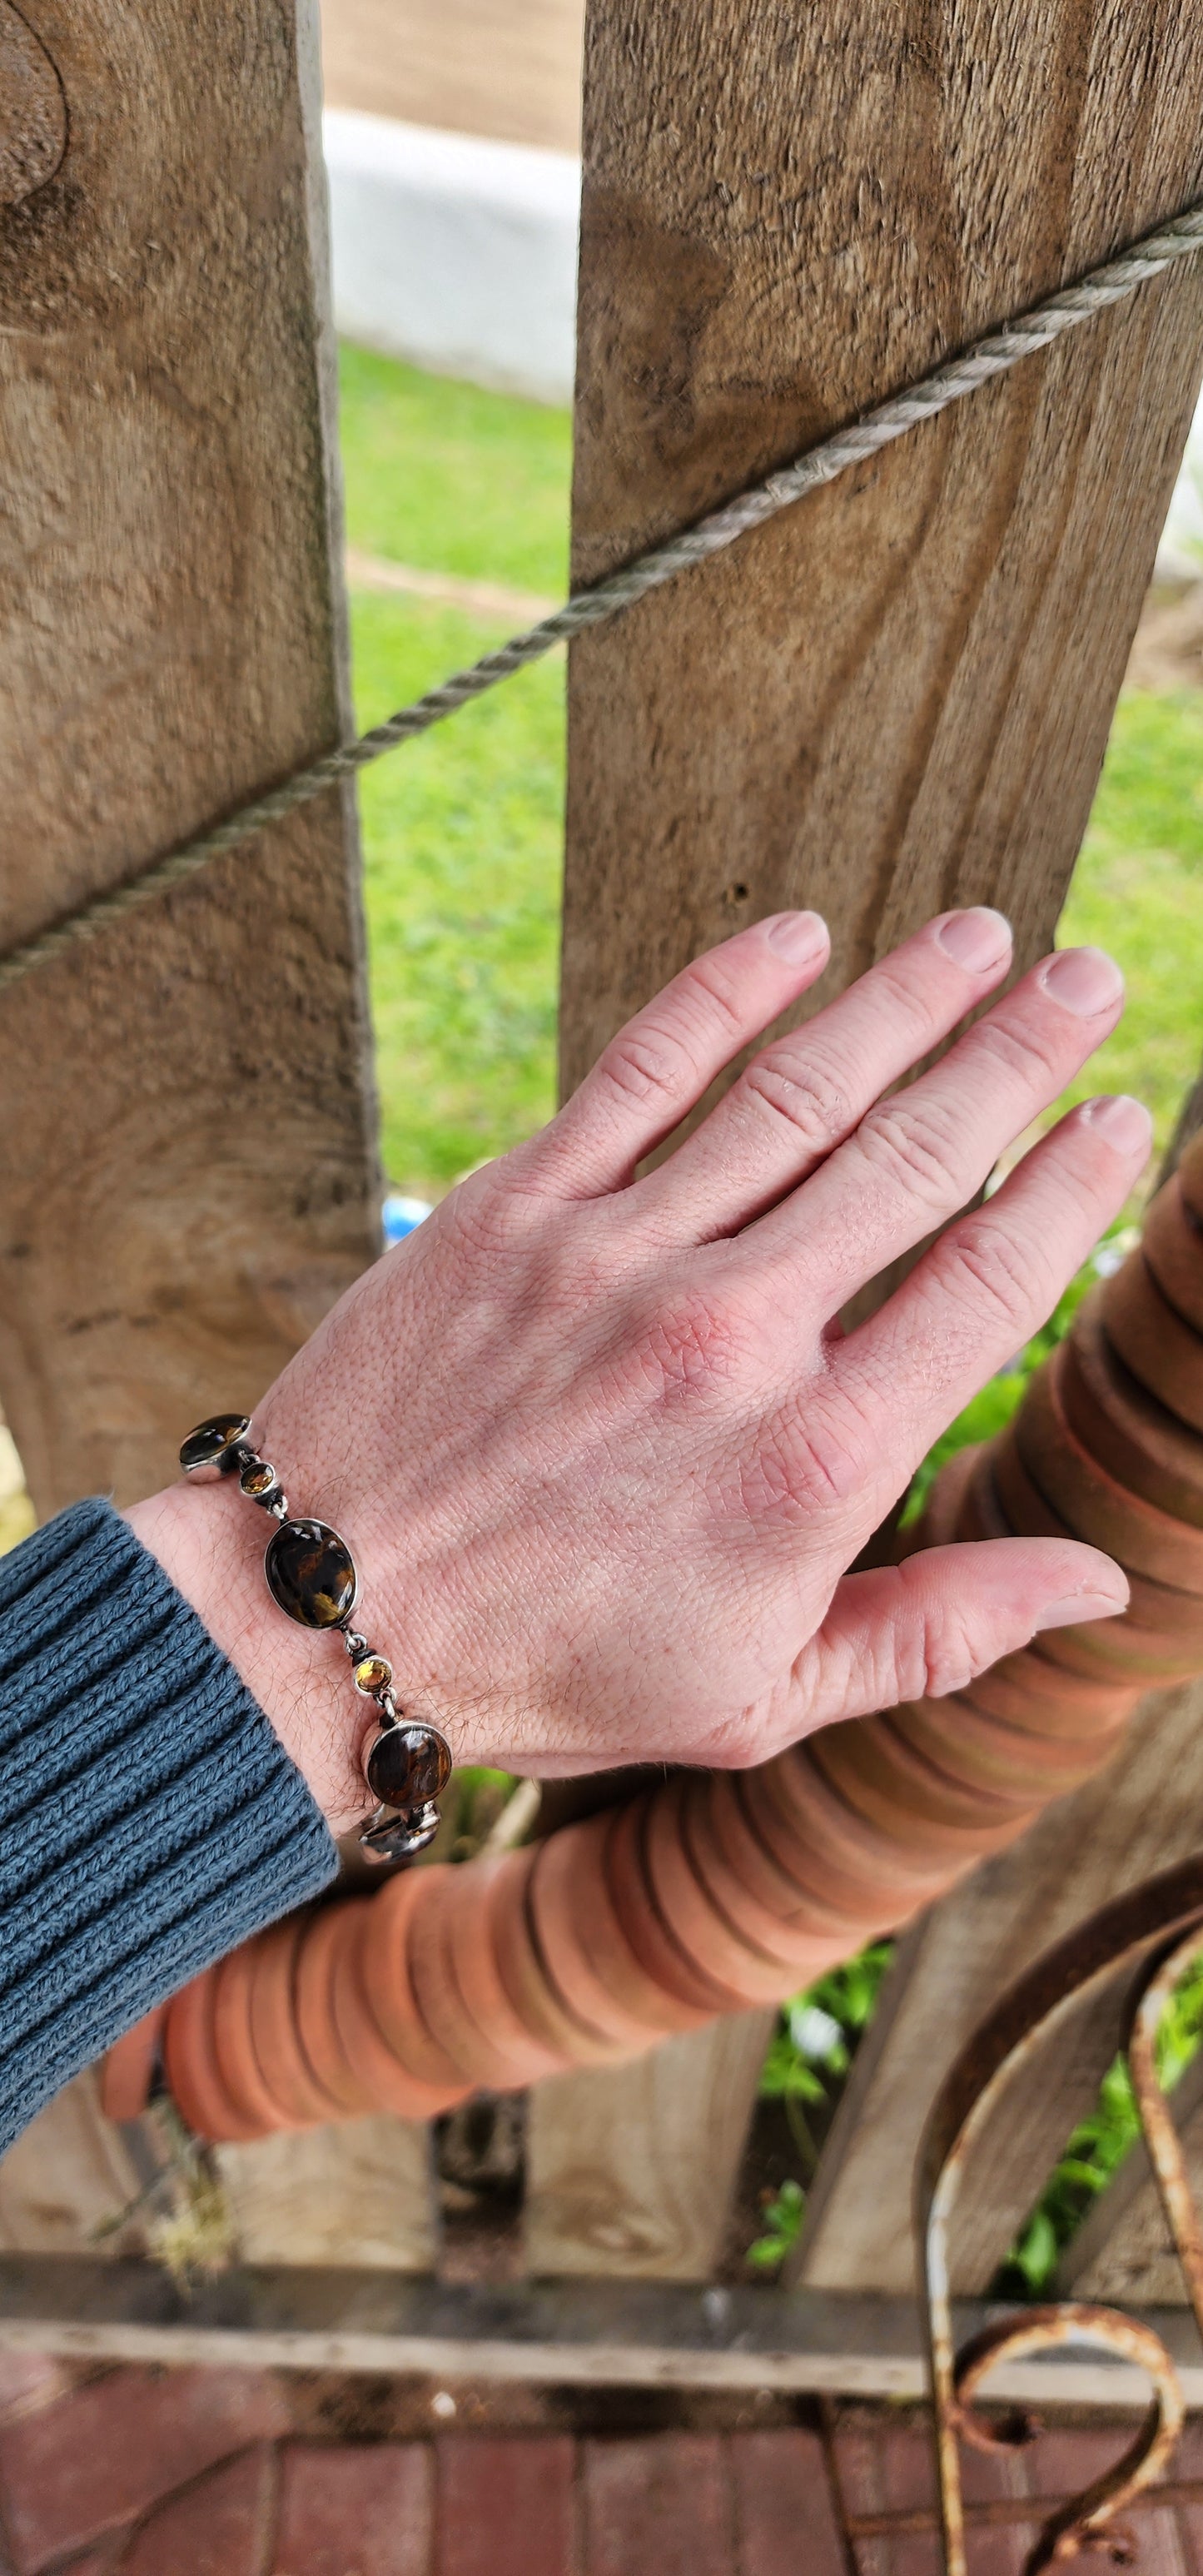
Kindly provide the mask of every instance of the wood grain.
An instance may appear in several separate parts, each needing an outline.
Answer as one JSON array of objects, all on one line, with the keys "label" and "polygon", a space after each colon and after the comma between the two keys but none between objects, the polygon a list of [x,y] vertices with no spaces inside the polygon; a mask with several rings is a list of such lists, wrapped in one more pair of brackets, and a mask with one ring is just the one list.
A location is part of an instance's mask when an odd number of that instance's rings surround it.
[{"label": "wood grain", "polygon": [[139,2227],[111,2231],[111,2224],[139,2197],[145,2178],[120,2131],[100,2111],[95,2070],[88,2070],[69,2083],[34,2119],[0,2161],[0,2248],[7,2252],[92,2256],[109,2259],[143,2248]]},{"label": "wood grain", "polygon": [[[419,2375],[435,2381],[508,2382],[559,2390],[635,2388],[701,2390],[824,2392],[916,2401],[925,2395],[926,2368],[914,2298],[881,2299],[800,2292],[766,2293],[762,2285],[707,2289],[661,2282],[445,2283],[394,2272],[366,2280],[363,2271],[230,2267],[195,2298],[152,2265],[0,2255],[0,2352],[28,2350],[90,2360]],[[1033,2406],[1084,2405],[1141,2412],[1148,2384],[1140,2370],[1078,2349],[1005,2364],[991,2379],[1000,2402]],[[1203,2373],[1193,2321],[1173,2310],[1148,2317],[1175,2361],[1188,2409],[1203,2408]],[[957,2314],[964,2335],[978,2331],[997,2310],[974,2302]],[[645,2571],[715,2566],[680,2549]],[[908,2567],[930,2568],[930,2557],[913,2554]],[[763,2557],[745,2576],[770,2576]]]},{"label": "wood grain", "polygon": [[[23,14],[62,86],[70,139],[57,174],[0,215],[0,371],[6,420],[6,506],[0,525],[5,830],[0,863],[0,945],[66,912],[339,736],[347,711],[318,113],[317,38],[310,0],[146,0],[23,0]],[[218,1406],[249,1404],[379,1244],[353,807],[336,793],[5,996],[0,1009],[0,1076],[10,1108],[0,1138],[0,1391],[41,1513],[98,1487],[128,1500],[165,1480],[188,1422]]]},{"label": "wood grain", "polygon": [[774,2015],[762,2011],[731,2017],[666,2043],[625,2068],[585,2071],[551,2079],[532,2090],[528,2118],[524,2255],[531,2275],[619,2276],[684,2281],[708,2278],[722,2250],[737,2172]]},{"label": "wood grain", "polygon": [[[1143,1702],[1118,1758],[1086,1787],[1052,1806],[1017,1846],[989,1862],[927,1915],[902,1946],[825,2147],[794,2277],[825,2289],[906,2291],[915,2276],[909,2199],[915,2158],[929,2107],[956,2052],[1005,1987],[1049,1945],[1109,1898],[1196,1850],[1203,1785],[1203,1682]],[[968,2295],[986,2288],[1075,2124],[1092,2101],[1119,2037],[1121,1992],[1114,1990],[1082,2013],[1009,2089],[967,2174],[952,2242],[953,2286]]]},{"label": "wood grain", "polygon": [[[1188,2306],[1186,2282],[1176,2258],[1143,2140],[1137,2140],[1105,2191],[1099,2195],[1063,2256],[1058,2275],[1058,2294],[1128,2306]],[[1196,2055],[1171,2093],[1172,2114],[1184,2148],[1188,2176],[1197,2202],[1203,2197],[1203,2055]]]},{"label": "wood grain", "polygon": [[438,2245],[429,2129],[382,2116],[296,2133],[285,2133],[245,2146],[224,2146],[214,2154],[230,2202],[241,2258],[245,2263],[306,2266],[341,2265],[383,2271],[428,2272],[434,2265]]},{"label": "wood grain", "polygon": [[[828,915],[834,961],[809,1010],[941,905],[986,899],[1012,914],[1021,965],[1050,942],[1098,774],[1111,714],[1195,397],[1203,338],[1203,280],[1196,264],[1085,329],[571,650],[562,1074],[571,1089],[615,1027],[689,956],[763,911],[804,901]],[[888,13],[859,0],[785,13],[774,0],[716,0],[705,20],[643,0],[596,0],[587,17],[574,543],[574,578],[596,578],[1203,192],[1203,21],[1187,0],[1052,0],[1038,13],[997,0],[904,0]]]},{"label": "wood grain", "polygon": [[[1195,398],[1203,349],[1203,280],[1193,267],[1094,324],[571,649],[560,1077],[570,1091],[616,1027],[691,955],[763,912],[800,902],[821,908],[833,929],[833,964],[802,1010],[812,1010],[935,909],[986,900],[1011,914],[1020,969],[1052,942]],[[591,581],[691,520],[1201,193],[1203,149],[1194,108],[1203,71],[1203,23],[1184,0],[1054,0],[1037,15],[994,0],[905,0],[888,14],[856,0],[786,14],[773,0],[716,0],[705,20],[643,0],[592,0],[586,18],[573,580]],[[946,2011],[985,2002],[990,1937],[958,1949],[954,1914],[916,2049],[877,2046],[907,2144],[884,2122],[854,2145],[873,2173],[852,2186],[831,2149],[824,2169],[838,2208],[816,2278],[910,2284],[907,2204],[912,2138]],[[560,2169],[583,2180],[576,2245],[600,2242],[604,2200],[593,2096],[580,2082],[578,2147],[565,2123]],[[610,2193],[621,2200],[626,2152],[617,2129]]]}]

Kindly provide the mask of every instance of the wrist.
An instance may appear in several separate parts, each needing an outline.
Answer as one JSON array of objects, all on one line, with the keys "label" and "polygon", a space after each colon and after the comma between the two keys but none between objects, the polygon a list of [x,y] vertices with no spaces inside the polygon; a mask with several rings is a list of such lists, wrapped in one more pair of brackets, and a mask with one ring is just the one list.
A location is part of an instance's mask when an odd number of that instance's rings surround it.
[{"label": "wrist", "polygon": [[361,1749],[374,1724],[373,1713],[352,1687],[340,1634],[301,1628],[281,1613],[268,1592],[262,1564],[270,1527],[242,1500],[235,1481],[194,1486],[177,1485],[128,1508],[124,1517],[208,1630],[266,1715],[335,1833],[347,1831],[372,1805],[361,1764]]}]

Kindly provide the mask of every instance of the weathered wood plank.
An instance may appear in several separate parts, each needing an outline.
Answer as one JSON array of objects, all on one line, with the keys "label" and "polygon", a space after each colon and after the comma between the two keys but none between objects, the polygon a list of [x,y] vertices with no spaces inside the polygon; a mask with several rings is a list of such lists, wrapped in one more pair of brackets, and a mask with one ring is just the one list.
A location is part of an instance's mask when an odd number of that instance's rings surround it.
[{"label": "weathered wood plank", "polygon": [[216,2163],[228,2196],[241,2257],[247,2264],[313,2266],[336,2264],[391,2271],[422,2272],[434,2269],[437,2244],[430,2129],[382,2116],[296,2133],[285,2133],[248,2145],[217,2148]]},{"label": "weathered wood plank", "polygon": [[[571,2386],[790,2390],[915,2399],[925,2394],[925,2368],[914,2301],[635,2282],[600,2282],[510,2286],[445,2285],[387,2273],[235,2268],[184,2296],[163,2272],[148,2265],[0,2255],[0,2350],[30,2349],[80,2358],[399,2373]],[[1148,2382],[1134,2369],[1077,2353],[1012,2364],[992,2375],[992,2391],[1008,2403],[1146,2408]],[[1203,2405],[1203,2362],[1191,2318],[1174,2310],[1149,2316],[1179,2368],[1188,2407]],[[978,2330],[988,2311],[964,2302],[955,2315],[959,2338]]]},{"label": "weathered wood plank", "polygon": [[[313,0],[153,0],[133,12],[111,0],[30,0],[24,14],[62,85],[69,139],[57,173],[0,215],[0,372],[6,421],[6,507],[0,532],[5,830],[0,866],[0,945],[58,916],[337,737],[347,712],[338,535]],[[0,1007],[0,1077],[21,1108],[0,1136],[0,1389],[41,1512],[92,1489],[136,1497],[165,1480],[182,1427],[218,1403],[249,1403],[379,1244],[353,811],[336,793],[5,996]]]},{"label": "weathered wood plank", "polygon": [[[1203,338],[1203,285],[1193,276],[1053,352],[570,651],[568,824],[561,1024],[563,1088],[571,1088],[620,1021],[695,951],[764,910],[817,903],[833,926],[833,965],[807,1010],[939,906],[986,899],[1012,914],[1021,966],[1050,942],[1086,816],[1197,385]],[[1199,192],[1203,147],[1178,84],[1203,74],[1203,31],[1180,0],[1105,9],[1091,45],[1077,40],[1077,0],[1059,0],[1017,32],[1008,12],[954,0],[934,26],[917,0],[892,16],[831,0],[787,22],[770,0],[720,0],[704,24],[645,0],[595,0],[586,19],[583,202],[573,525],[574,579],[591,580],[665,535]],[[555,2169],[594,2213],[606,2200],[594,2110],[603,2082],[567,2078],[555,2115]],[[629,2169],[655,2170],[655,2135],[617,2122],[609,2190],[617,2208]],[[591,2214],[556,2254],[597,2268],[600,2219]]]},{"label": "weathered wood plank", "polygon": [[140,2235],[112,2226],[140,2195],[144,2181],[121,2130],[105,2119],[99,2107],[96,2073],[90,2069],[75,2079],[38,2115],[0,2161],[0,2246],[5,2252],[92,2255],[103,2259],[141,2249]]},{"label": "weathered wood plank", "polygon": [[730,2204],[774,2015],[759,2011],[721,2020],[700,2031],[674,2038],[624,2068],[584,2071],[552,2079],[532,2090],[528,2118],[524,2238],[527,2270],[536,2277],[605,2275],[685,2281],[707,2278],[723,2249]]},{"label": "weathered wood plank", "polygon": [[[883,1994],[880,2024],[867,2035],[824,2151],[795,2274],[811,2287],[905,2292],[914,2270],[910,2201],[915,2156],[929,2107],[956,2052],[1001,1991],[1040,1953],[1102,1902],[1197,1849],[1199,1804],[1203,1794],[1203,1683],[1145,1702],[1117,1759],[1086,1787],[1051,1807],[1020,1844],[981,1867],[909,1934]],[[1120,1996],[1115,1993],[1089,2009],[1005,2099],[967,2174],[951,2246],[954,2282],[965,2292],[984,2290],[1076,2121],[1089,2105],[1118,2039]]]},{"label": "weathered wood plank", "polygon": [[[1062,2258],[1058,2276],[1059,2294],[1130,2306],[1188,2305],[1188,2291],[1172,2245],[1144,2142],[1138,2141],[1089,2213]],[[1203,2199],[1203,2055],[1197,2055],[1183,2073],[1171,2096],[1173,2117],[1183,2143],[1188,2174],[1197,2201]]]},{"label": "weathered wood plank", "polygon": [[[564,1084],[572,1086],[617,1024],[687,957],[759,912],[802,901],[821,907],[833,928],[833,965],[806,1010],[940,905],[987,899],[1013,916],[1020,964],[1050,941],[1092,796],[1110,718],[1196,391],[1203,338],[1203,278],[1192,272],[1038,359],[570,650],[568,835],[562,1028]],[[837,0],[787,15],[771,0],[717,0],[705,20],[643,0],[598,0],[587,16],[573,573],[591,579],[684,523],[1203,190],[1203,21],[1185,0],[1108,0],[1087,24],[1077,0],[1020,13],[980,0],[881,9]]]}]

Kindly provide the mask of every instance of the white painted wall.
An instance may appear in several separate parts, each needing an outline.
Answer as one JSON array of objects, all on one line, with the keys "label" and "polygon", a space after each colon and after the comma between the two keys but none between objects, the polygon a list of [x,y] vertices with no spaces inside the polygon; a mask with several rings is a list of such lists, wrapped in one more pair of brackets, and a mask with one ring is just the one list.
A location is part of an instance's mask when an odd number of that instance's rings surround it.
[{"label": "white painted wall", "polygon": [[571,401],[574,368],[576,266],[581,164],[574,156],[429,129],[350,111],[328,110],[323,124],[330,195],[334,310],[338,328],[347,338],[434,371],[558,404]]},{"label": "white painted wall", "polygon": [[1182,470],[1171,504],[1162,543],[1162,557],[1175,556],[1195,566],[1203,576],[1203,406],[1197,411],[1188,442]]}]

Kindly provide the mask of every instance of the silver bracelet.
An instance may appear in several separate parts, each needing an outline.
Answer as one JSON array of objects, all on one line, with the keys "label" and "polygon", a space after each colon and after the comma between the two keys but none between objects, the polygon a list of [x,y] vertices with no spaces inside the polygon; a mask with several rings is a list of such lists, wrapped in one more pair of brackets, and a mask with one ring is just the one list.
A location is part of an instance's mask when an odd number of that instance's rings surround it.
[{"label": "silver bracelet", "polygon": [[336,1530],[320,1520],[292,1517],[275,1468],[256,1451],[251,1419],[231,1414],[212,1417],[191,1430],[180,1449],[180,1463],[189,1479],[199,1482],[237,1475],[241,1492],[267,1512],[277,1524],[266,1549],[264,1574],[274,1600],[290,1618],[312,1630],[338,1629],[351,1662],[355,1689],[375,1704],[380,1726],[364,1747],[364,1770],[369,1788],[381,1804],[358,1838],[370,1857],[381,1860],[412,1856],[430,1844],[439,1826],[438,1797],[450,1776],[453,1758],[445,1737],[433,1725],[404,1718],[395,1701],[392,1665],[350,1624],[358,1593],[358,1574],[350,1549]]}]

